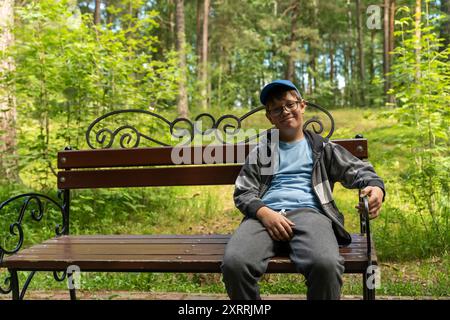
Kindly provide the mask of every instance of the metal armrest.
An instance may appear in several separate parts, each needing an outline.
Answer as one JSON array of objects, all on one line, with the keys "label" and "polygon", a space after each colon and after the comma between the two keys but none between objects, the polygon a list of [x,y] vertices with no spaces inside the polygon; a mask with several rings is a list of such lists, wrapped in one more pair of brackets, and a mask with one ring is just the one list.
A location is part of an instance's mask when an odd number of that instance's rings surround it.
[{"label": "metal armrest", "polygon": [[360,195],[359,200],[363,205],[363,207],[360,213],[360,219],[361,233],[365,234],[366,235],[367,243],[367,248],[368,266],[372,265],[372,254],[371,237],[370,226],[369,207],[369,203],[368,196],[365,196],[361,197]]},{"label": "metal armrest", "polygon": [[[61,212],[63,221],[62,226],[58,224],[55,228],[56,235],[61,235],[66,233],[68,221],[66,206],[60,204],[56,201],[46,195],[35,193],[28,193],[15,196],[1,203],[0,204],[0,214],[3,209],[15,201],[22,199],[23,202],[20,208],[17,220],[9,225],[9,233],[14,237],[18,238],[17,243],[13,249],[3,248],[0,243],[0,268],[3,264],[4,255],[12,255],[18,252],[22,247],[24,240],[24,235],[22,225],[23,220],[27,212],[29,212],[33,220],[38,222],[42,220],[44,213],[44,207],[43,202],[45,201],[50,203],[56,207]],[[4,284],[8,288],[2,288],[0,284],[0,294],[6,294],[10,293],[12,289],[11,284],[11,275],[4,280]],[[35,272],[33,271],[28,278],[21,293],[20,298],[22,298]],[[63,193],[59,191],[58,196],[60,200]],[[36,208],[31,208],[30,204],[35,203]]]}]

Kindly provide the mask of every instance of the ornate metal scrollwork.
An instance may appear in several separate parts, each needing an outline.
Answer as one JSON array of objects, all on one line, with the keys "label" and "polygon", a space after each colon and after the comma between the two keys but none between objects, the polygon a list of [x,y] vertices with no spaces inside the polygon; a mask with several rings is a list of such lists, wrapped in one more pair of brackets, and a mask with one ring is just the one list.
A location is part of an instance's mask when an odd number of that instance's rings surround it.
[{"label": "ornate metal scrollwork", "polygon": [[3,283],[6,287],[6,289],[0,285],[0,293],[3,294],[9,294],[12,290],[11,279],[11,275],[10,275],[4,279],[4,283]]},{"label": "ornate metal scrollwork", "polygon": [[66,275],[67,275],[66,271],[60,271],[63,274],[59,275],[58,272],[58,271],[54,271],[53,274],[54,279],[59,282],[61,282],[65,280],[66,279]]},{"label": "ornate metal scrollwork", "polygon": [[[120,142],[120,146],[123,148],[131,148],[138,147],[142,137],[160,145],[168,145],[140,132],[138,129],[130,125],[124,125],[114,130],[104,128],[95,133],[95,142],[101,145],[101,147],[106,149],[112,146],[117,136],[119,136]],[[170,126],[171,133],[173,129],[173,123],[160,115],[149,111],[143,110],[131,109],[129,110],[119,110],[108,113],[96,119],[90,124],[86,133],[86,142],[91,149],[96,149],[91,140],[91,132],[96,125],[96,124],[105,119],[115,115],[129,113],[146,114],[159,119]],[[128,132],[123,133],[123,131],[128,129],[133,132],[135,140],[134,144],[131,143],[133,138],[132,134]],[[184,121],[180,117],[177,122]]]},{"label": "ornate metal scrollwork", "polygon": [[[26,194],[22,194],[9,199],[6,201],[0,204],[0,211],[9,204],[20,198],[25,198],[20,210],[19,215],[17,221],[12,223],[10,226],[10,234],[14,236],[19,236],[18,242],[14,249],[8,250],[0,246],[0,263],[2,262],[5,254],[11,255],[19,251],[23,244],[23,236],[22,221],[30,204],[34,201],[36,202],[38,210],[33,209],[30,211],[32,219],[38,222],[42,219],[44,212],[43,204],[41,198],[55,205],[61,212],[64,222],[64,208],[53,199],[45,195],[34,193],[28,193]],[[55,231],[57,235],[62,235],[66,226],[63,224],[62,230],[60,225],[55,226]],[[14,231],[16,230],[18,234]]]},{"label": "ornate metal scrollwork", "polygon": [[[10,224],[9,233],[13,236],[18,238],[17,243],[13,249],[6,249],[0,245],[0,266],[2,263],[5,255],[9,255],[17,253],[23,245],[24,237],[22,226],[22,222],[25,215],[31,204],[34,203],[37,207],[30,210],[31,219],[38,222],[42,220],[44,213],[44,208],[43,201],[46,201],[52,204],[61,212],[63,219],[63,225],[58,225],[54,228],[57,236],[64,234],[67,227],[64,208],[53,199],[45,195],[34,193],[28,193],[15,196],[0,204],[0,211],[11,203],[19,199],[23,198],[24,200],[20,210],[19,215],[16,221]],[[7,286],[6,289],[0,286],[0,293],[7,294],[12,291],[11,284],[11,275],[4,280],[4,285]],[[23,296],[34,274],[34,272],[29,275],[29,276],[23,288],[21,296]]]},{"label": "ornate metal scrollwork", "polygon": [[[304,122],[303,129],[306,130],[310,124],[315,133],[320,134],[324,133],[324,126],[320,119],[316,117],[314,117]],[[333,117],[332,116],[327,110],[320,106],[316,104],[306,101],[307,106],[315,108],[322,112],[329,118],[330,122],[330,129],[328,133],[325,137],[326,138],[330,138],[332,135],[334,131],[335,126]],[[319,129],[318,130],[314,127],[314,123],[315,124],[319,125]]]},{"label": "ornate metal scrollwork", "polygon": [[[143,139],[164,146],[170,145],[140,131],[135,127],[128,124],[122,125],[115,129],[103,128],[95,132],[95,143],[91,139],[94,128],[98,124],[105,119],[116,115],[128,113],[135,113],[149,115],[162,121],[162,123],[168,126],[170,134],[175,138],[183,139],[183,144],[187,144],[191,143],[196,135],[200,135],[204,136],[214,132],[218,140],[222,143],[226,143],[223,138],[225,136],[232,136],[237,135],[242,127],[243,121],[254,114],[266,108],[263,106],[254,109],[240,117],[231,114],[223,115],[217,119],[212,115],[208,113],[204,113],[197,115],[193,121],[183,117],[177,118],[171,121],[156,113],[144,110],[138,110],[134,109],[113,111],[102,116],[91,123],[86,133],[86,142],[91,149],[97,149],[93,144],[99,144],[101,148],[110,148],[117,138],[121,148],[134,148],[139,147],[140,143]],[[324,133],[324,126],[321,120],[317,116],[304,122],[304,130],[310,125],[315,133],[320,134]],[[334,130],[334,121],[331,115],[327,110],[316,104],[310,102],[306,102],[308,106],[317,109],[325,114],[329,119],[331,123],[331,129],[325,138],[330,138]],[[239,141],[232,143],[247,143],[261,136],[266,131],[263,131]],[[185,124],[188,128],[179,128],[180,124]],[[209,121],[207,128],[201,127]],[[315,125],[319,126],[317,129]]]}]

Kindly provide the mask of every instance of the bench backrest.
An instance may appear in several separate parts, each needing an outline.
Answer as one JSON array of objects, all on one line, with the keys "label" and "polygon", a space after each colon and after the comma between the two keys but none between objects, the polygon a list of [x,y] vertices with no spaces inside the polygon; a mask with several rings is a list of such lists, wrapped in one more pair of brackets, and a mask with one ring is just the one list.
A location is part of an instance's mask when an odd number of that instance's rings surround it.
[{"label": "bench backrest", "polygon": [[[65,189],[135,187],[167,186],[210,185],[221,185],[234,184],[242,165],[243,161],[255,144],[247,144],[243,145],[221,145],[214,147],[208,146],[186,147],[183,151],[190,155],[191,161],[185,161],[195,165],[175,164],[172,160],[172,151],[174,147],[169,146],[146,148],[83,150],[66,150],[58,153],[58,168],[62,170],[58,171],[58,189]],[[358,158],[363,159],[368,158],[367,145],[367,139],[361,139],[334,140],[332,141],[344,147]],[[212,164],[202,156],[206,148],[210,148],[208,152],[214,157],[216,151],[221,153],[220,160]]]},{"label": "bench backrest", "polygon": [[[160,115],[147,110],[136,110],[132,109],[113,111],[93,121],[86,132],[86,141],[91,150],[66,150],[58,153],[58,188],[67,192],[71,189],[94,188],[206,185],[215,185],[234,184],[247,155],[256,145],[254,138],[261,137],[261,133],[254,135],[252,130],[242,131],[242,125],[252,115],[260,111],[265,112],[265,107],[263,106],[252,110],[240,117],[231,114],[223,115],[216,120],[210,113],[202,113],[192,121],[186,118],[180,118],[170,121]],[[334,121],[332,116],[326,109],[307,101],[308,108],[314,108],[305,120],[303,129],[310,129],[320,134],[326,132],[322,117],[330,123],[326,138],[330,138],[334,131]],[[172,137],[182,138],[186,146],[182,148],[182,162],[180,158],[180,146],[170,146],[152,136],[152,132],[142,132],[137,125],[139,116],[145,117],[145,124],[153,124],[154,129],[168,128]],[[360,138],[335,141],[360,159],[368,158],[367,139]],[[208,133],[214,132],[217,136],[234,137],[239,138],[231,144],[219,139],[221,144],[214,146],[188,146],[196,136],[203,136]],[[161,145],[160,147],[138,148],[142,140]],[[252,133],[249,137],[242,140],[238,133]],[[115,143],[120,142],[121,149],[111,149]],[[123,116],[128,117],[125,124],[117,119]],[[208,130],[201,130],[202,126],[209,123]],[[178,127],[182,124],[188,128],[181,131]],[[172,151],[179,156],[173,158]],[[314,109],[321,114],[316,116]],[[129,141],[134,141],[131,146]],[[189,138],[187,142],[184,138]]]}]

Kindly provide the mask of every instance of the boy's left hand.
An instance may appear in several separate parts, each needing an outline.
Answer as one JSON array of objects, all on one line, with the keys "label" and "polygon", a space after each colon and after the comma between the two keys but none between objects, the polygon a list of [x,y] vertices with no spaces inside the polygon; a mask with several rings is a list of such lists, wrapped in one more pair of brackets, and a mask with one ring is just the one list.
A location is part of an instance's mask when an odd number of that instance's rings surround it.
[{"label": "boy's left hand", "polygon": [[[369,186],[361,190],[361,197],[367,195],[369,198],[369,218],[372,219],[376,218],[380,215],[379,214],[383,200],[383,196],[384,194],[381,188],[372,186]],[[355,208],[359,210],[363,209],[362,205],[364,204],[360,203]]]}]

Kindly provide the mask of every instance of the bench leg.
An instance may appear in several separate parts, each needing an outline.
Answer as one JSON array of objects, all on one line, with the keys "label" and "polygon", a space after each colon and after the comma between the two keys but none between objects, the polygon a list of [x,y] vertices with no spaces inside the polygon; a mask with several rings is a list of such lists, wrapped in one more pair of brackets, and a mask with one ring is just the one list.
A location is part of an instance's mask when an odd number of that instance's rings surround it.
[{"label": "bench leg", "polygon": [[367,274],[365,271],[362,276],[363,280],[363,300],[375,300],[375,289],[369,289],[367,285],[367,281],[368,279]]},{"label": "bench leg", "polygon": [[70,300],[77,300],[76,295],[76,289],[69,289],[70,295]]},{"label": "bench leg", "polygon": [[74,286],[73,277],[73,273],[68,273],[67,276],[68,286],[69,288],[70,300],[77,300],[76,297],[76,288]]},{"label": "bench leg", "polygon": [[18,275],[16,270],[9,270],[9,271],[11,275],[11,280],[10,278],[11,283],[12,299],[15,300],[20,300],[19,285]]}]

